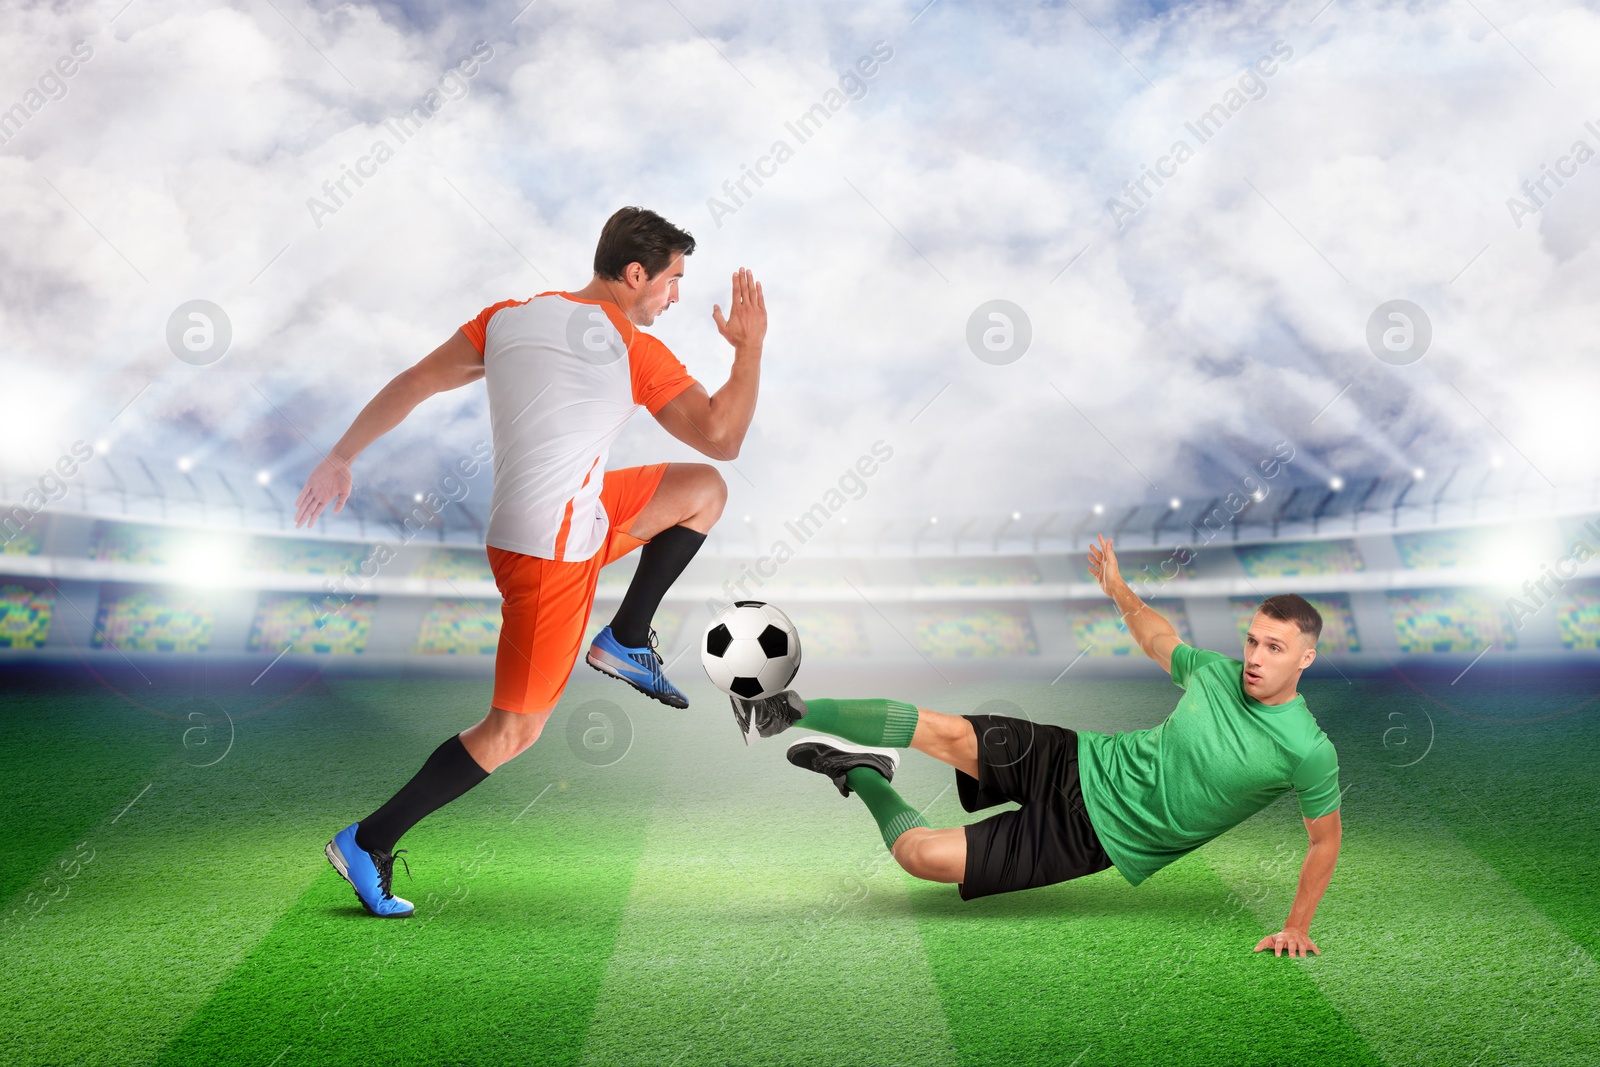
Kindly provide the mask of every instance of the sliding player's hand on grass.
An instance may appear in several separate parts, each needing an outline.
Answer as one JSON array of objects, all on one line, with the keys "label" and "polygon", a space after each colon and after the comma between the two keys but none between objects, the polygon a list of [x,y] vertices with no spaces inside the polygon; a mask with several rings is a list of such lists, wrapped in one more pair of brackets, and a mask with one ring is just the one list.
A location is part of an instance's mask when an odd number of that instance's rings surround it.
[{"label": "sliding player's hand on grass", "polygon": [[1089,550],[1088,569],[1105,593],[1112,595],[1114,590],[1122,581],[1119,568],[1113,547],[1113,541],[1100,534],[1096,544],[1090,546]]},{"label": "sliding player's hand on grass", "polygon": [[719,333],[736,349],[761,348],[767,327],[767,316],[761,284],[755,280],[751,271],[742,268],[732,276],[732,291],[729,313],[725,318],[720,305],[714,305],[713,317]]},{"label": "sliding player's hand on grass", "polygon": [[350,468],[345,462],[330,456],[319,463],[309,476],[296,503],[295,528],[314,523],[325,507],[332,501],[335,513],[341,511],[352,490],[353,480]]},{"label": "sliding player's hand on grass", "polygon": [[1308,949],[1313,954],[1320,955],[1320,950],[1305,932],[1286,928],[1282,931],[1264,938],[1255,946],[1254,951],[1260,952],[1268,948],[1272,948],[1275,957],[1281,956],[1286,950],[1290,956],[1306,957]]}]

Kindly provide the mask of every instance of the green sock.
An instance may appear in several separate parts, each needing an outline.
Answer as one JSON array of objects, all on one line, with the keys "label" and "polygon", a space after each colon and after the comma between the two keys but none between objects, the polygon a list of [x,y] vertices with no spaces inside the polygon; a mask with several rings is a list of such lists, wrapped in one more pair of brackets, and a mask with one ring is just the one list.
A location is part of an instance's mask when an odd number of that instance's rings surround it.
[{"label": "green sock", "polygon": [[917,810],[904,801],[885,778],[877,771],[868,767],[856,767],[846,773],[846,783],[865,803],[878,825],[886,846],[892,850],[895,841],[909,829],[928,825]]},{"label": "green sock", "polygon": [[909,748],[919,719],[915,705],[881,699],[839,700],[820,698],[805,701],[807,710],[801,721],[802,727],[828,733],[858,744],[875,747]]}]

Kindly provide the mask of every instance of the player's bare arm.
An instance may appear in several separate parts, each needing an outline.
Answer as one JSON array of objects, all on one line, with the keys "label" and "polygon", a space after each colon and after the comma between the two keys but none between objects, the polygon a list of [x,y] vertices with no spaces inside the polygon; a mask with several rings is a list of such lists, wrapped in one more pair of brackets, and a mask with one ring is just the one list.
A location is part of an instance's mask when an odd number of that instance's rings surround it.
[{"label": "player's bare arm", "polygon": [[768,319],[761,285],[747,268],[733,274],[729,311],[725,317],[721,305],[713,305],[713,318],[719,332],[734,348],[734,362],[728,381],[713,395],[697,382],[657,412],[657,420],[672,436],[711,458],[725,461],[737,458],[755,411],[759,384],[761,356]]},{"label": "player's bare arm", "polygon": [[1276,957],[1286,951],[1292,956],[1305,956],[1307,951],[1320,955],[1320,951],[1309,935],[1309,928],[1315,911],[1331,880],[1339,856],[1342,834],[1339,810],[1316,819],[1304,819],[1309,838],[1308,850],[1302,865],[1295,898],[1283,930],[1262,939],[1254,948],[1258,952],[1271,947]]},{"label": "player's bare arm", "polygon": [[439,392],[451,390],[481,379],[484,374],[483,357],[459,329],[452,337],[414,365],[399,373],[375,395],[326,457],[311,472],[296,502],[295,528],[313,523],[330,502],[336,513],[341,511],[353,488],[352,465],[356,457],[378,438],[400,424],[418,404]]},{"label": "player's bare arm", "polygon": [[1120,575],[1112,540],[1100,535],[1096,544],[1090,546],[1088,568],[1102,589],[1115,603],[1132,636],[1144,653],[1170,673],[1172,651],[1182,640],[1167,619],[1142,601]]}]

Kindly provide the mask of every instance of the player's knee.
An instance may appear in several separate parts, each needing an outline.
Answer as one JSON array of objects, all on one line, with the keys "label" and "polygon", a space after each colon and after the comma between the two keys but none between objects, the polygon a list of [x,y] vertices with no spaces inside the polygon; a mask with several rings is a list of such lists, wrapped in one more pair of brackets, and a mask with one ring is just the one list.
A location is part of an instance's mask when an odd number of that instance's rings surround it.
[{"label": "player's knee", "polygon": [[697,513],[713,521],[720,517],[728,497],[727,482],[716,468],[709,465],[696,465],[696,488],[695,499]]},{"label": "player's knee", "polygon": [[896,839],[891,849],[892,856],[907,873],[920,878],[928,878],[934,865],[932,853],[933,832],[925,827],[917,827],[906,831]]}]

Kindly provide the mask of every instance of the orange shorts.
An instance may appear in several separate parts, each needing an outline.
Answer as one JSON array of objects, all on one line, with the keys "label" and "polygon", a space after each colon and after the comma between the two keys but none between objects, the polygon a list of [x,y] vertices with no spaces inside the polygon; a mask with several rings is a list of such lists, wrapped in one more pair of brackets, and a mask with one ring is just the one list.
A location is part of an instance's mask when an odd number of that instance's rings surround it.
[{"label": "orange shorts", "polygon": [[600,568],[647,542],[625,532],[655,493],[668,465],[664,463],[605,472],[600,500],[608,516],[609,528],[604,544],[588,561],[551,561],[487,546],[487,556],[503,599],[502,622],[496,659],[492,707],[512,713],[546,712],[557,704],[584,643]]}]

